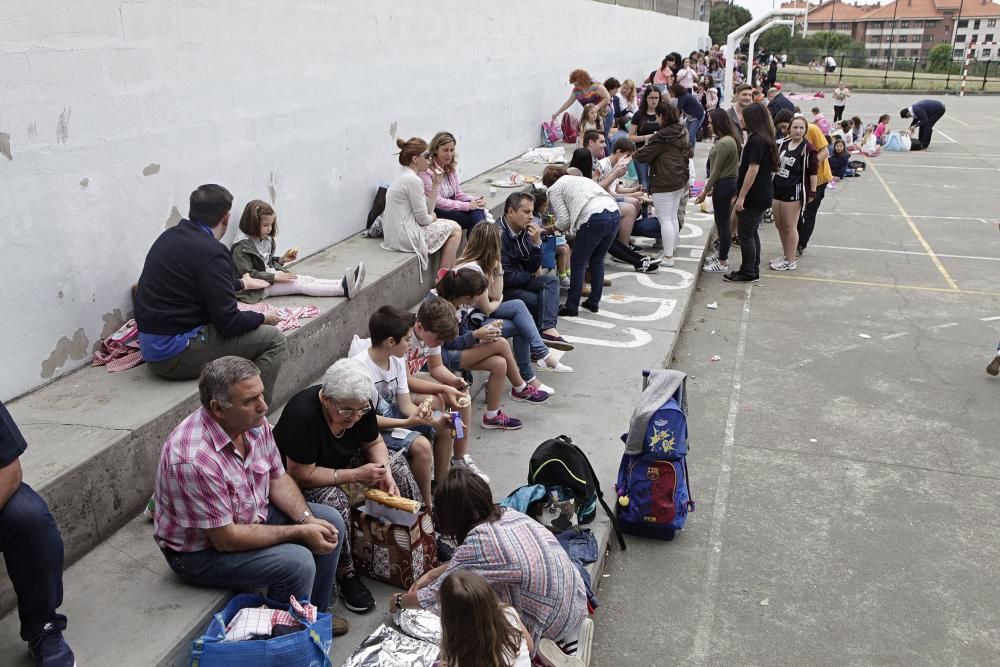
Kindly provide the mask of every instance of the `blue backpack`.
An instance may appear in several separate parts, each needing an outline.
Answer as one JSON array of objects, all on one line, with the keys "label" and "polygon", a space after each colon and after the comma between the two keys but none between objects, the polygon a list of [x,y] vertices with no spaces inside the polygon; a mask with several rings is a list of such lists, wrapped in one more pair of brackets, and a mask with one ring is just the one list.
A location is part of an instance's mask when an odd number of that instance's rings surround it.
[{"label": "blue backpack", "polygon": [[621,532],[671,541],[676,531],[683,529],[688,513],[695,510],[695,504],[690,495],[686,457],[688,450],[686,416],[682,408],[684,384],[657,409],[647,423],[641,452],[623,454],[615,487],[618,495],[616,514]]}]

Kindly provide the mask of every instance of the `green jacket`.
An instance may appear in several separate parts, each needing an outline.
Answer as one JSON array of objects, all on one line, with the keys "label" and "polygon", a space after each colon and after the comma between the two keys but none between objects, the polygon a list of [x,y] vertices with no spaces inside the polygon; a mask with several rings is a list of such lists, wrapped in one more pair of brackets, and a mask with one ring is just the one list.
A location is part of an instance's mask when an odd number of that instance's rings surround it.
[{"label": "green jacket", "polygon": [[[270,264],[266,264],[264,259],[257,250],[253,240],[249,238],[245,238],[233,244],[231,251],[234,269],[235,279],[239,279],[247,272],[253,278],[261,279],[273,284],[274,280],[274,272],[268,272],[268,267],[273,271],[283,271],[284,267],[276,255],[276,246],[273,238],[269,239],[271,244],[272,252]],[[235,296],[241,301],[247,303],[257,303],[265,298],[264,289],[238,291]]]}]

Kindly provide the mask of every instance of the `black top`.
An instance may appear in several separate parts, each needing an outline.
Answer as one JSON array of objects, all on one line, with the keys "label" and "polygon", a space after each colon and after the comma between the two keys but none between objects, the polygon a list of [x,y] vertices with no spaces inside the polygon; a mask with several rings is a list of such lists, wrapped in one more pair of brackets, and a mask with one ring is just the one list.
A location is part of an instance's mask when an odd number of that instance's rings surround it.
[{"label": "black top", "polygon": [[22,434],[14,422],[12,417],[2,402],[0,402],[0,468],[5,468],[16,460],[25,451],[27,446]]},{"label": "black top", "polygon": [[277,424],[273,430],[275,440],[284,460],[290,459],[300,464],[339,469],[351,467],[352,461],[365,444],[375,441],[379,436],[376,412],[372,409],[340,437],[334,438],[325,418],[319,396],[321,385],[315,385],[301,391],[288,401]]},{"label": "black top", "polygon": [[773,196],[772,173],[775,168],[770,143],[764,138],[756,134],[750,134],[742,152],[741,161],[738,177],[737,192],[741,191],[750,164],[756,164],[760,165],[757,175],[744,200],[744,207],[748,209],[763,210],[770,208]]},{"label": "black top", "polygon": [[183,219],[178,225],[163,232],[154,242],[147,254],[134,299],[135,318],[140,332],[161,335],[175,335],[189,332],[203,325],[212,324],[223,337],[233,337],[257,329],[264,321],[264,314],[238,310],[235,292],[243,286],[235,280],[232,260],[225,246],[214,237],[205,225]]},{"label": "black top", "polygon": [[636,134],[641,135],[655,134],[660,129],[655,114],[648,114],[640,112],[633,115],[631,122],[633,127],[637,128]]},{"label": "black top", "polygon": [[773,177],[773,187],[777,189],[788,190],[803,183],[803,176],[806,154],[806,142],[804,138],[795,149],[790,148],[791,138],[785,138],[779,144],[779,161],[780,165]]},{"label": "black top", "polygon": [[768,110],[773,119],[781,110],[786,110],[794,112],[794,103],[781,93],[778,93],[769,103],[767,107]]}]

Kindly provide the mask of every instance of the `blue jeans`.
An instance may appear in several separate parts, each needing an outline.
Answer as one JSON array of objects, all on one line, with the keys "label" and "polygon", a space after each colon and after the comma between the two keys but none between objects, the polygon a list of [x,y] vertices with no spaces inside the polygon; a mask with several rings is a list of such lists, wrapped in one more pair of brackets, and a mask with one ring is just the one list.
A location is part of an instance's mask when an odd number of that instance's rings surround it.
[{"label": "blue jeans", "polygon": [[[347,534],[343,518],[335,508],[308,502],[309,511],[316,517],[327,521],[336,527],[339,537],[336,549],[327,555],[314,555],[307,547],[294,543],[285,543],[257,550],[242,552],[220,552],[211,548],[193,552],[163,551],[169,566],[181,579],[193,585],[240,590],[267,587],[267,596],[275,601],[286,602],[292,594],[300,601],[307,597],[320,611],[325,612],[330,607],[338,560]],[[270,505],[266,525],[287,525],[293,522],[278,509]]]},{"label": "blue jeans", "polygon": [[513,352],[522,378],[526,381],[532,380],[535,376],[532,359],[540,359],[546,357],[549,352],[540,336],[538,328],[534,320],[523,301],[516,299],[503,301],[488,319],[499,319],[503,321],[503,337],[513,337]]},{"label": "blue jeans", "polygon": [[53,634],[65,630],[67,622],[66,617],[55,612],[63,600],[63,582],[64,547],[58,528],[44,500],[27,484],[21,483],[17,489],[0,511],[0,548],[6,563],[7,571],[17,598],[21,638],[31,644],[47,634]]},{"label": "blue jeans", "polygon": [[649,173],[650,167],[649,163],[645,163],[634,160],[632,163],[635,167],[638,180],[640,184],[647,193],[650,187],[649,178]]},{"label": "blue jeans", "polygon": [[648,216],[636,220],[632,232],[631,236],[637,237],[660,238],[662,234],[658,217],[652,216]]},{"label": "blue jeans", "polygon": [[604,268],[605,257],[609,248],[616,236],[621,221],[620,212],[616,210],[601,212],[593,215],[578,228],[572,247],[570,260],[571,268],[571,279],[565,307],[572,315],[578,312],[586,270],[590,268],[591,295],[588,299],[588,305],[599,306],[603,290]]},{"label": "blue jeans", "polygon": [[546,274],[539,276],[535,276],[522,286],[504,289],[504,299],[517,299],[522,300],[534,317],[539,331],[543,331],[557,326],[560,285],[559,278],[553,274]]},{"label": "blue jeans", "polygon": [[704,120],[704,117],[700,118],[692,118],[687,121],[687,128],[689,136],[689,142],[692,148],[694,148],[697,142],[697,134]]},{"label": "blue jeans", "polygon": [[472,209],[468,211],[457,211],[435,208],[434,211],[438,218],[442,218],[452,220],[458,223],[463,230],[471,229],[476,223],[486,220],[486,215],[484,210],[480,209]]}]

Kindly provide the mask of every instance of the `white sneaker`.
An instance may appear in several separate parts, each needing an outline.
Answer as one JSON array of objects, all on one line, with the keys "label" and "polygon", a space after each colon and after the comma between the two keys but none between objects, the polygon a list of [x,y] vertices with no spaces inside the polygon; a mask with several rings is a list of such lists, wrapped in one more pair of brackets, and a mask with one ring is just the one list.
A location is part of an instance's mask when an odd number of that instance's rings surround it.
[{"label": "white sneaker", "polygon": [[545,359],[535,361],[539,371],[548,372],[565,373],[569,373],[573,372],[573,368],[558,361],[554,361],[554,365],[549,365]]},{"label": "white sneaker", "polygon": [[728,265],[723,265],[717,261],[711,263],[707,263],[704,265],[702,270],[705,272],[721,272],[726,273],[730,271]]},{"label": "white sneaker", "polygon": [[564,653],[555,642],[547,638],[543,638],[539,643],[537,653],[544,663],[552,667],[588,667],[588,663],[586,663],[579,657],[575,655],[571,656]]},{"label": "white sneaker", "polygon": [[462,468],[466,469],[480,477],[484,482],[489,483],[490,479],[477,465],[474,461],[471,456],[468,454],[461,458],[451,458],[451,467],[456,468]]},{"label": "white sneaker", "polygon": [[539,390],[547,393],[551,396],[557,392],[553,388],[539,381],[539,383],[535,388]]},{"label": "white sneaker", "polygon": [[770,269],[777,271],[783,271],[796,270],[797,266],[796,262],[789,262],[783,259],[777,263],[771,264]]},{"label": "white sneaker", "polygon": [[718,262],[719,258],[718,252],[714,252],[704,257],[704,261],[706,264]]},{"label": "white sneaker", "polygon": [[674,267],[675,263],[674,259],[664,257],[660,262],[660,267]]},{"label": "white sneaker", "polygon": [[769,264],[773,269],[777,265],[785,262],[786,260],[784,256],[779,256],[770,260]]},{"label": "white sneaker", "polygon": [[570,279],[567,275],[567,277],[562,277],[560,280],[560,287],[563,289],[568,289],[570,286]]}]

